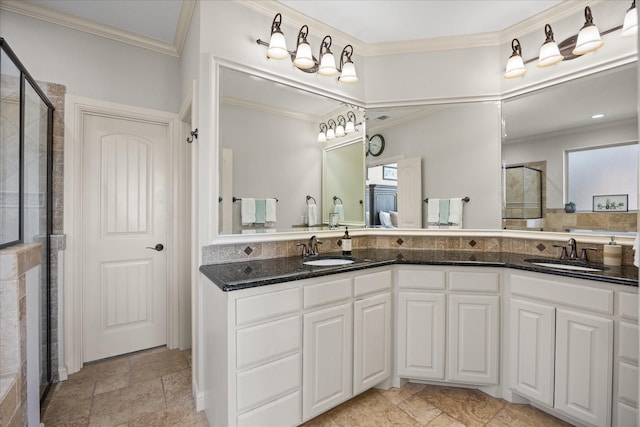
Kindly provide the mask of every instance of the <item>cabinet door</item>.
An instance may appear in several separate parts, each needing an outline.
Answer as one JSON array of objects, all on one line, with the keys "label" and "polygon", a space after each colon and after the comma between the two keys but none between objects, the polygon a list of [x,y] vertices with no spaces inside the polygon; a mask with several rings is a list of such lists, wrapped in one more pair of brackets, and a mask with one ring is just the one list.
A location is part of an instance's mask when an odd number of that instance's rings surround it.
[{"label": "cabinet door", "polygon": [[445,375],[444,366],[445,342],[445,295],[441,293],[399,292],[398,296],[397,355],[398,353],[397,368],[398,374],[405,377],[443,380]]},{"label": "cabinet door", "polygon": [[510,387],[522,395],[553,407],[554,372],[555,332],[555,308],[551,306],[514,299],[510,303],[509,363],[510,367]]},{"label": "cabinet door", "polygon": [[353,302],[354,305],[354,395],[370,388],[389,378],[391,374],[391,293],[382,294]]},{"label": "cabinet door", "polygon": [[351,303],[341,305],[305,314],[303,322],[303,416],[305,420],[309,419],[329,409],[346,400],[352,396],[352,312]]},{"label": "cabinet door", "polygon": [[449,330],[448,361],[448,376],[450,381],[477,384],[497,384],[499,367],[499,296],[472,295],[452,294],[449,298]]},{"label": "cabinet door", "polygon": [[555,408],[577,419],[594,426],[609,426],[611,418],[613,327],[613,320],[559,309],[557,311],[556,348]]}]

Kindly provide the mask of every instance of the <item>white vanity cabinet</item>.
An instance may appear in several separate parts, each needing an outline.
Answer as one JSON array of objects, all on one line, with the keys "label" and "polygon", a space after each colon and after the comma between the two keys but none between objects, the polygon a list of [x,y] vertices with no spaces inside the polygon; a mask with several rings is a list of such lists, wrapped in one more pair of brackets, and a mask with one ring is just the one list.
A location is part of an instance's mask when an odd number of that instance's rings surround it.
[{"label": "white vanity cabinet", "polygon": [[638,363],[639,359],[638,304],[638,295],[625,290],[617,293],[616,304],[617,314],[620,320],[616,322],[616,331],[614,353],[614,399],[613,417],[614,425],[622,427],[636,425],[638,418]]},{"label": "white vanity cabinet", "polygon": [[[529,272],[508,272],[507,279],[509,296],[509,382],[511,389],[520,395],[543,404],[587,425],[602,426],[616,426],[635,425],[634,411],[637,411],[637,328],[637,304],[633,320],[621,321],[620,309],[624,304],[613,304],[616,298],[637,301],[637,292],[626,293],[629,287]],[[614,349],[614,325],[620,338]],[[612,400],[617,400],[616,414],[612,416]],[[614,366],[618,376],[614,383]],[[618,390],[612,389],[615,382]]]},{"label": "white vanity cabinet", "polygon": [[400,378],[431,380],[480,385],[495,385],[499,383],[500,317],[500,284],[501,270],[494,268],[411,266],[397,268],[397,285],[398,289],[397,306],[397,373]]}]

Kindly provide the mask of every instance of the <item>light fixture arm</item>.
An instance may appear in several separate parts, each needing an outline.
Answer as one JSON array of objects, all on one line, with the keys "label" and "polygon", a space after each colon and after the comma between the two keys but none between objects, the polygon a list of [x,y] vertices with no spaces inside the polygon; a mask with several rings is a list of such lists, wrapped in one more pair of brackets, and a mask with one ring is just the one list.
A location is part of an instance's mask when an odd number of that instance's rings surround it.
[{"label": "light fixture arm", "polygon": [[585,23],[583,27],[583,28],[594,25],[593,20],[593,18],[591,10],[589,6],[586,6],[585,9],[584,13],[585,17]]},{"label": "light fixture arm", "polygon": [[512,41],[512,52],[511,57],[516,56],[522,56],[522,51],[520,43],[518,39],[516,38],[515,37]]},{"label": "light fixture arm", "polygon": [[355,123],[356,117],[354,112],[352,111],[348,111],[347,113],[347,117],[348,121],[353,121],[355,125]]},{"label": "light fixture arm", "polygon": [[348,62],[352,62],[351,58],[353,53],[353,49],[352,45],[348,45],[343,48],[340,58],[340,64],[338,70],[339,71],[341,72],[345,63]]},{"label": "light fixture arm", "polygon": [[319,128],[320,126],[320,131],[324,133],[326,133],[327,129],[327,125],[324,123],[320,123]]},{"label": "light fixture arm", "polygon": [[319,57],[317,58],[322,58],[323,54],[327,53],[331,54],[330,48],[332,43],[332,39],[330,35],[326,35],[323,39],[321,43],[319,53]]},{"label": "light fixture arm", "polygon": [[329,119],[327,123],[328,123],[328,128],[330,129],[334,129],[334,131],[336,127],[336,123],[335,120],[331,119]]},{"label": "light fixture arm", "polygon": [[300,29],[297,37],[297,41],[296,45],[298,46],[301,43],[307,43],[308,29],[308,27],[305,23]]},{"label": "light fixture arm", "polygon": [[340,115],[337,117],[337,121],[338,125],[346,125],[346,120],[344,116],[342,115]]},{"label": "light fixture arm", "polygon": [[280,29],[282,21],[282,16],[280,13],[276,13],[276,14],[272,22],[271,30],[271,34],[275,33],[276,32],[281,32],[281,29]]},{"label": "light fixture arm", "polygon": [[545,37],[546,35],[545,43],[554,42],[555,42],[554,38],[554,34],[550,25],[551,24],[546,24],[545,27]]}]

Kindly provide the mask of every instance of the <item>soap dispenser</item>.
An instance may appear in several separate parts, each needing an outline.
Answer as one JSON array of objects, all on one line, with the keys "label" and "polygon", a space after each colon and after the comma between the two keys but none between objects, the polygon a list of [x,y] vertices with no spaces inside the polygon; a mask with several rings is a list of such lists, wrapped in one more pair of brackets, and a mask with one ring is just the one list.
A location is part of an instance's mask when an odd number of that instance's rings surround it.
[{"label": "soap dispenser", "polygon": [[351,255],[352,245],[352,240],[350,236],[349,237],[348,227],[346,227],[345,230],[345,234],[343,235],[341,244],[342,250],[342,254],[343,256],[347,256]]},{"label": "soap dispenser", "polygon": [[604,245],[603,256],[603,264],[611,266],[621,266],[622,256],[622,247],[616,244],[615,240],[615,236],[611,236],[611,241],[606,245]]}]

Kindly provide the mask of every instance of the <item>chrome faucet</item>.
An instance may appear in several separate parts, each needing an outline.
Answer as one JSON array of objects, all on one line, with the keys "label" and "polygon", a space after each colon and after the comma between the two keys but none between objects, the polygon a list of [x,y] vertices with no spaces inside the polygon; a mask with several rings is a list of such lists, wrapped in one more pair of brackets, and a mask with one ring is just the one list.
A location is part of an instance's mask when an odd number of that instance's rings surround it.
[{"label": "chrome faucet", "polygon": [[567,243],[568,247],[570,250],[568,257],[570,259],[578,259],[577,248],[577,243],[575,239],[574,238],[570,238]]},{"label": "chrome faucet", "polygon": [[318,244],[322,244],[322,242],[318,240],[317,239],[315,235],[311,236],[308,242],[307,249],[307,255],[310,256],[319,255],[318,246]]}]

